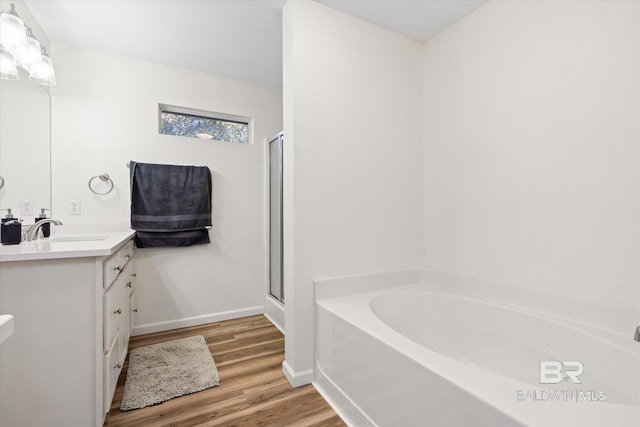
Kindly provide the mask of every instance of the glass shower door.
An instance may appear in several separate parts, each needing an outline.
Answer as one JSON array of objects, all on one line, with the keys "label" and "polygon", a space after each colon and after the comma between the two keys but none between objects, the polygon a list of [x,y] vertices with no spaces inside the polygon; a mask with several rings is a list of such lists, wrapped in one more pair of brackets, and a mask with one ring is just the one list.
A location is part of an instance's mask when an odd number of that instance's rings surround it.
[{"label": "glass shower door", "polygon": [[282,208],[282,154],[283,134],[279,133],[269,144],[270,182],[270,233],[270,294],[279,301],[284,302],[283,278],[282,274],[283,264],[282,225],[283,225]]}]

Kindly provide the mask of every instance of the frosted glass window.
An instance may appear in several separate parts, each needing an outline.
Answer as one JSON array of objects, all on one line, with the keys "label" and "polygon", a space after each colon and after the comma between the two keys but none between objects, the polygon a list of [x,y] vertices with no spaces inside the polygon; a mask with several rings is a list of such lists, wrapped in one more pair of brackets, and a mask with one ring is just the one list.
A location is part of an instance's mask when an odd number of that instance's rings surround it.
[{"label": "frosted glass window", "polygon": [[250,144],[250,119],[223,114],[183,108],[160,105],[159,111],[160,115],[159,119],[160,123],[159,130],[161,134],[190,137],[202,139],[207,139],[239,144]]}]

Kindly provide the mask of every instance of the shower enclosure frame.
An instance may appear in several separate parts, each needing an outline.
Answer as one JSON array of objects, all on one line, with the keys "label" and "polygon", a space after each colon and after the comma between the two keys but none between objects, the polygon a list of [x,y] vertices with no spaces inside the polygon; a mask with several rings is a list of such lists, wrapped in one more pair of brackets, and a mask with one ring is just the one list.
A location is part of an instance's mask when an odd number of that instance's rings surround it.
[{"label": "shower enclosure frame", "polygon": [[[280,132],[268,142],[269,180],[269,259],[268,263],[269,269],[269,295],[281,303],[285,302],[284,289],[283,270],[284,266],[283,257],[283,228],[284,224],[283,217],[283,145],[284,139],[283,132]],[[277,179],[276,191],[274,194],[274,178]],[[274,253],[278,253],[276,259],[274,259]]]}]

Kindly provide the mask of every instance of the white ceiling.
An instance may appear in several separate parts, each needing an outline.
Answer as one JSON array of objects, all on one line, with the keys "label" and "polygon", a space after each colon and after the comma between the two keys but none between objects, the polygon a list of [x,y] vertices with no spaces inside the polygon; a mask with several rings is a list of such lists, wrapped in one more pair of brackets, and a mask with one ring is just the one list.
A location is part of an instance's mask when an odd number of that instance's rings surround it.
[{"label": "white ceiling", "polygon": [[[281,86],[282,72],[282,50],[281,11],[286,0],[51,0],[47,1],[27,0],[27,5],[50,40],[238,79],[261,84]],[[422,42],[483,4],[487,0],[318,0],[319,2]]]},{"label": "white ceiling", "polygon": [[482,5],[488,0],[315,0],[320,3],[401,34],[420,42],[424,42],[440,31]]}]

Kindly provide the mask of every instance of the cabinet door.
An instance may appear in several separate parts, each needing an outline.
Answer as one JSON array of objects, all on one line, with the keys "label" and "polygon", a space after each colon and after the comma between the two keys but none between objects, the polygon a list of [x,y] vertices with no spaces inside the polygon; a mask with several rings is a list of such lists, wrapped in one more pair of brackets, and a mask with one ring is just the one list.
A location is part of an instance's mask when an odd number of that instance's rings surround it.
[{"label": "cabinet door", "polygon": [[130,296],[124,280],[121,280],[121,289],[119,297],[120,299],[120,305],[122,308],[122,314],[119,318],[118,327],[122,342],[122,352],[121,362],[123,363],[126,356],[131,331],[130,327],[131,319]]},{"label": "cabinet door", "polygon": [[129,298],[130,298],[130,307],[131,311],[130,320],[130,332],[132,332],[134,327],[137,323],[138,310],[136,292],[134,292],[136,291],[132,292]]},{"label": "cabinet door", "polygon": [[125,266],[123,272],[121,276],[128,295],[132,294],[135,287],[136,275],[133,269],[134,267],[134,262],[130,260]]},{"label": "cabinet door", "polygon": [[134,260],[130,260],[125,266],[121,275],[124,285],[125,291],[129,299],[129,323],[127,326],[130,335],[136,323],[137,315],[137,305],[135,288],[137,276],[134,270],[135,265]]}]

